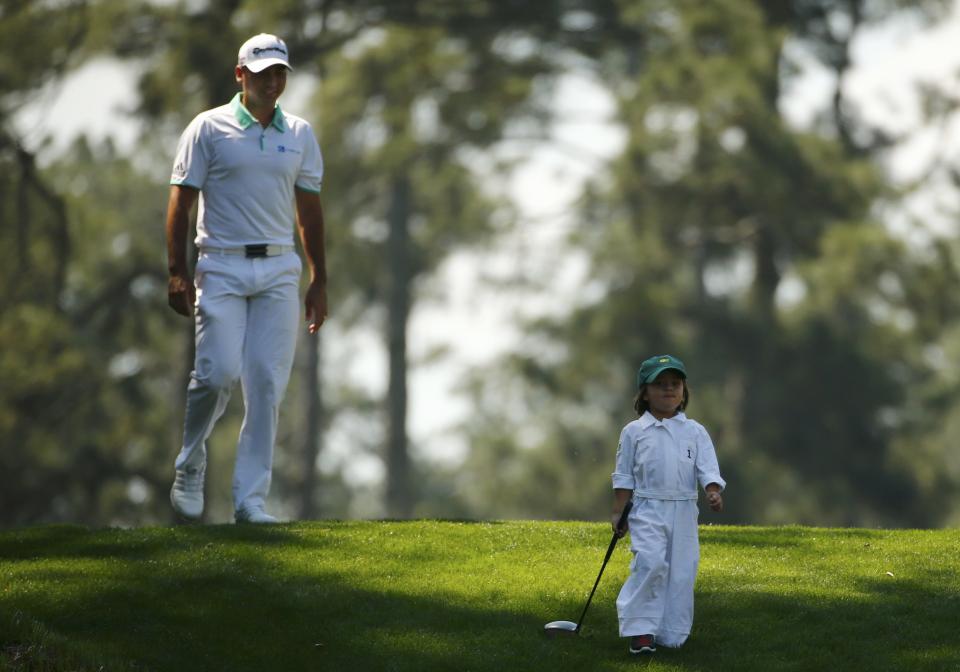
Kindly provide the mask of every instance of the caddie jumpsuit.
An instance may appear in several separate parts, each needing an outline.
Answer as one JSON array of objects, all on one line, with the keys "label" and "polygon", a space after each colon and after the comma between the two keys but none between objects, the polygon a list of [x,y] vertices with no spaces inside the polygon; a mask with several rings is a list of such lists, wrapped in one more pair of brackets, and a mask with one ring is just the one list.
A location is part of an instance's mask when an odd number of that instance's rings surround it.
[{"label": "caddie jumpsuit", "polygon": [[623,428],[617,453],[616,468],[612,476],[613,488],[633,490],[633,508],[629,516],[629,527],[633,557],[629,574],[617,599],[620,635],[626,637],[653,634],[658,644],[669,647],[680,647],[690,634],[693,618],[694,587],[699,559],[697,487],[715,483],[724,489],[725,483],[720,474],[713,443],[703,426],[680,413],[661,422],[648,412]]}]

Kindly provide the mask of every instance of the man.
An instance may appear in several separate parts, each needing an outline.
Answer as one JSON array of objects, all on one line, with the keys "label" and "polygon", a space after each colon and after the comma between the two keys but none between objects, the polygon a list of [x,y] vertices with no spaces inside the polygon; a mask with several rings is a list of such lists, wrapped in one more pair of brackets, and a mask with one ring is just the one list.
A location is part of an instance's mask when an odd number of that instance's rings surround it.
[{"label": "man", "polygon": [[[290,65],[286,44],[276,36],[259,33],[241,45],[234,76],[242,89],[230,103],[199,114],[180,137],[173,170],[166,223],[169,271],[168,301],[176,313],[195,317],[196,356],[188,388],[182,447],[176,459],[171,501],[176,512],[187,521],[200,520],[204,506],[203,492],[207,439],[226,406],[236,381],[240,379],[246,408],[237,448],[233,487],[236,522],[277,523],[264,507],[270,484],[279,410],[292,367],[299,317],[299,280],[302,264],[294,249],[293,230],[295,220],[312,277],[304,299],[310,334],[318,332],[327,314],[324,225],[319,195],[323,168],[321,152],[309,123],[282,111],[277,101],[284,90]],[[199,255],[194,278],[190,276],[185,253],[190,214],[199,197],[196,239]]]}]

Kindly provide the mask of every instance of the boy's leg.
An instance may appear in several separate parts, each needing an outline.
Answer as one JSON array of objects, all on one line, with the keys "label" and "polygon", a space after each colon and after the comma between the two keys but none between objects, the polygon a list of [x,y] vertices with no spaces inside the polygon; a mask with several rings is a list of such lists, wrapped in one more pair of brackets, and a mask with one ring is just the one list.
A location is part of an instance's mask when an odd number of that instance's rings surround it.
[{"label": "boy's leg", "polygon": [[664,612],[666,596],[668,533],[662,517],[662,502],[655,500],[639,500],[630,516],[631,549],[634,554],[630,572],[617,598],[617,606],[621,638],[658,633]]},{"label": "boy's leg", "polygon": [[244,365],[241,380],[245,403],[245,413],[238,445],[233,487],[234,504],[237,511],[263,509],[271,482],[273,454],[280,406],[289,378],[294,356],[300,315],[299,282],[301,263],[295,252],[281,256],[255,259],[264,287],[249,299],[247,337],[243,352]]},{"label": "boy's leg", "polygon": [[696,501],[685,501],[670,502],[675,511],[671,546],[669,556],[669,570],[666,588],[666,601],[663,621],[657,638],[658,642],[668,647],[678,647],[685,643],[691,631],[694,613],[694,591],[699,559],[699,548],[697,524],[698,515]]}]

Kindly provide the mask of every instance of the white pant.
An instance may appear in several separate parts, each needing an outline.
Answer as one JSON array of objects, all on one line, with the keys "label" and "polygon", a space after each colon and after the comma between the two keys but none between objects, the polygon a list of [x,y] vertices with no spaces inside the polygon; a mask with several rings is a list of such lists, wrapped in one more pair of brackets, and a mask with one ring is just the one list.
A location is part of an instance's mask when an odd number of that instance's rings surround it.
[{"label": "white pant", "polygon": [[697,524],[698,510],[696,500],[671,501],[648,499],[639,499],[629,515],[629,526],[633,559],[630,573],[619,594],[617,604],[621,637],[628,637],[647,634],[654,635],[658,644],[668,647],[679,647],[685,642],[691,630],[693,617],[694,586],[699,558],[699,548]]},{"label": "white pant", "polygon": [[273,455],[280,405],[288,382],[295,349],[300,312],[299,285],[301,262],[298,254],[291,252],[273,257],[247,258],[239,255],[201,254],[195,273],[197,292],[196,317],[196,359],[188,388],[182,448],[175,462],[175,469],[204,468],[206,461],[206,442],[215,424],[225,410],[236,381],[240,379],[244,398],[245,412],[238,443],[233,483],[234,508],[263,506],[270,487]]}]

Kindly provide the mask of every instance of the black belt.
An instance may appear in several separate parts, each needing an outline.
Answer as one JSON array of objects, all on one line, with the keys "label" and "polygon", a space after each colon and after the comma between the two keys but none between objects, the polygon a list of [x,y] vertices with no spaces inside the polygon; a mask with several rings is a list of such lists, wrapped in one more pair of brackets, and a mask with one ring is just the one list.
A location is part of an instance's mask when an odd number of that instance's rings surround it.
[{"label": "black belt", "polygon": [[228,248],[201,246],[200,251],[207,254],[236,255],[240,255],[250,258],[277,256],[294,251],[294,246],[290,245],[260,244],[246,245],[244,247]]}]

